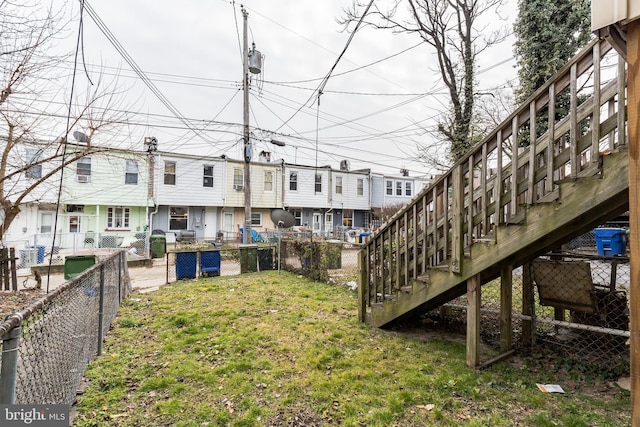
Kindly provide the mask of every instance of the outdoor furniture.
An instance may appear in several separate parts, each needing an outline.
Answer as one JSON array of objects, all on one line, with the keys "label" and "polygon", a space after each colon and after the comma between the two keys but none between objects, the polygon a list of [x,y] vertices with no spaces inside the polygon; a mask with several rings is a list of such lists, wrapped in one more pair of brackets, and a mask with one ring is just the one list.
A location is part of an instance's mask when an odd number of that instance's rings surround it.
[{"label": "outdoor furniture", "polygon": [[93,247],[95,243],[95,234],[93,231],[89,231],[85,233],[84,242],[84,246],[86,247],[87,245],[91,247]]},{"label": "outdoor furniture", "polygon": [[540,305],[570,310],[572,322],[609,327],[615,329],[628,330],[629,311],[627,305],[626,291],[617,291],[611,286],[594,284],[591,274],[591,265],[585,261],[566,261],[539,259],[532,262],[532,278],[537,287]]}]

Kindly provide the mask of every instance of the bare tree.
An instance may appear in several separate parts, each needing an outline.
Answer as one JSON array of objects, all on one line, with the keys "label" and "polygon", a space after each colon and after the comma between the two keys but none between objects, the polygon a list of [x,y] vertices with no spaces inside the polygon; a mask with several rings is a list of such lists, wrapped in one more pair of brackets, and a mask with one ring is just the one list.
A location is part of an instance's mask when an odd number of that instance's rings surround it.
[{"label": "bare tree", "polygon": [[[67,166],[85,156],[106,149],[93,146],[91,142],[96,134],[120,128],[126,121],[125,113],[116,107],[125,91],[118,89],[117,79],[108,84],[100,78],[95,84],[89,83],[81,95],[72,100],[68,96],[71,92],[69,79],[63,79],[62,72],[69,55],[56,55],[51,53],[60,50],[61,41],[65,35],[63,30],[68,24],[63,8],[58,9],[42,6],[36,1],[17,4],[3,0],[0,4],[0,132],[0,228],[0,241],[22,208],[24,202],[39,202],[46,194],[50,202],[52,194],[58,194],[57,181],[52,180]],[[70,129],[81,129],[86,133],[81,143],[70,143],[67,139]]]},{"label": "bare tree", "polygon": [[[476,125],[475,98],[476,100],[475,67],[477,57],[488,48],[504,40],[506,33],[504,28],[486,31],[487,27],[480,27],[481,18],[491,12],[495,13],[495,17],[500,17],[498,10],[505,0],[392,0],[390,8],[382,11],[376,2],[363,22],[377,29],[386,29],[398,33],[416,34],[428,45],[435,50],[437,67],[449,97],[449,111],[437,124],[438,144],[445,143],[448,147],[448,161],[437,160],[440,164],[455,161],[466,153],[471,146],[481,139],[482,135]],[[338,21],[346,27],[350,23],[360,19],[360,12],[365,4],[360,0],[354,0],[351,7],[345,11],[346,16]],[[407,7],[407,14],[399,13],[399,6],[405,2]],[[428,149],[429,144],[420,144],[418,148],[423,152]]]}]

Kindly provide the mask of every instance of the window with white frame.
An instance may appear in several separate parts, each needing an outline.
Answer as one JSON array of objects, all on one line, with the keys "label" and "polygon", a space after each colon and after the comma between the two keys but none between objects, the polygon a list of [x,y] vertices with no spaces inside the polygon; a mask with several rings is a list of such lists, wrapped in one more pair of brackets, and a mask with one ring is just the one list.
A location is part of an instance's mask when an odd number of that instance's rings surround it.
[{"label": "window with white frame", "polygon": [[265,171],[264,174],[264,191],[267,192],[272,192],[273,190],[273,172],[271,171]]},{"label": "window with white frame", "polygon": [[25,171],[26,177],[29,178],[37,179],[42,177],[42,164],[34,165],[33,164],[39,162],[41,155],[41,151],[33,148],[26,148],[26,161],[28,165],[32,165]]},{"label": "window with white frame", "polygon": [[164,163],[164,184],[167,185],[175,185],[176,183],[176,162],[166,161]]},{"label": "window with white frame", "polygon": [[320,174],[315,174],[315,193],[322,193],[322,175]]},{"label": "window with white frame", "polygon": [[295,209],[290,212],[293,214],[295,221],[295,225],[297,226],[301,226],[302,224],[302,210],[300,209]]},{"label": "window with white frame", "polygon": [[387,180],[386,183],[386,195],[393,195],[393,181],[389,180]]},{"label": "window with white frame", "polygon": [[234,190],[240,191],[244,190],[244,170],[241,168],[234,168],[233,170],[234,174],[233,185]]},{"label": "window with white frame", "polygon": [[125,167],[125,184],[138,185],[138,177],[139,171],[138,166],[138,162],[134,160],[126,160]]},{"label": "window with white frame", "polygon": [[91,157],[86,156],[79,159],[76,163],[76,182],[90,182],[91,174]]},{"label": "window with white frame", "polygon": [[335,193],[338,194],[342,194],[343,190],[342,185],[343,187],[342,177],[338,176],[336,178],[336,182]]},{"label": "window with white frame", "polygon": [[357,181],[357,195],[359,196],[363,196],[364,192],[364,180],[361,178],[360,177]]},{"label": "window with white frame", "polygon": [[262,213],[258,212],[254,213],[253,211],[251,214],[251,225],[254,226],[262,226]]},{"label": "window with white frame", "polygon": [[405,184],[405,196],[407,196],[411,197],[413,192],[412,191],[412,182],[410,181],[406,181]]},{"label": "window with white frame", "polygon": [[343,210],[342,225],[348,227],[352,227],[353,225],[353,217],[354,211],[352,210]]},{"label": "window with white frame", "polygon": [[213,171],[214,167],[210,165],[204,165],[203,168],[203,187],[208,187],[212,188],[214,183],[213,176]]},{"label": "window with white frame", "polygon": [[395,195],[398,196],[402,196],[403,194],[403,182],[401,181],[396,181],[395,185],[396,189]]},{"label": "window with white frame", "polygon": [[289,179],[289,190],[292,191],[297,191],[298,175],[298,173],[296,172],[290,172]]},{"label": "window with white frame", "polygon": [[188,230],[188,208],[184,207],[169,207],[169,230]]},{"label": "window with white frame", "polygon": [[107,229],[129,229],[130,223],[130,209],[123,207],[108,207],[107,212]]}]

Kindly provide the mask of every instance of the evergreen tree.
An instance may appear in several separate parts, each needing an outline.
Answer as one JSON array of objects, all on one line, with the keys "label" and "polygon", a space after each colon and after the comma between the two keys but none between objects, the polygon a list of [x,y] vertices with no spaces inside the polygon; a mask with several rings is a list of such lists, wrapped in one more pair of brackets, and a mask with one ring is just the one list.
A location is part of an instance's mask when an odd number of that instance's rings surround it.
[{"label": "evergreen tree", "polygon": [[518,66],[519,87],[516,92],[517,101],[522,102],[546,81],[551,77],[583,46],[590,40],[590,0],[518,0],[518,15],[514,28],[516,38],[514,51]]}]

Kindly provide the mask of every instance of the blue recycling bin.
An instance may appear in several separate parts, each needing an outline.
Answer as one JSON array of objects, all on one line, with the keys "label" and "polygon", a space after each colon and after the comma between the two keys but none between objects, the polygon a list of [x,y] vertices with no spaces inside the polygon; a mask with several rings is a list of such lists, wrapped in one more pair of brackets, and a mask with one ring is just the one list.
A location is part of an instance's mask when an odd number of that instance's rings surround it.
[{"label": "blue recycling bin", "polygon": [[371,234],[370,232],[364,232],[359,235],[359,241],[356,243],[365,243],[368,237],[372,235]]},{"label": "blue recycling bin", "polygon": [[176,252],[176,280],[187,279],[196,279],[197,259],[197,252]]},{"label": "blue recycling bin", "polygon": [[597,251],[599,256],[608,256],[625,255],[626,251],[626,230],[619,228],[598,228],[593,230],[596,242]]},{"label": "blue recycling bin", "polygon": [[44,263],[45,253],[45,246],[43,245],[34,245],[36,246],[31,246],[31,249],[35,249],[36,251],[36,256],[37,264],[41,264]]},{"label": "blue recycling bin", "polygon": [[200,255],[200,272],[203,277],[220,276],[221,260],[220,251],[221,250],[218,249],[214,250],[201,251]]}]

